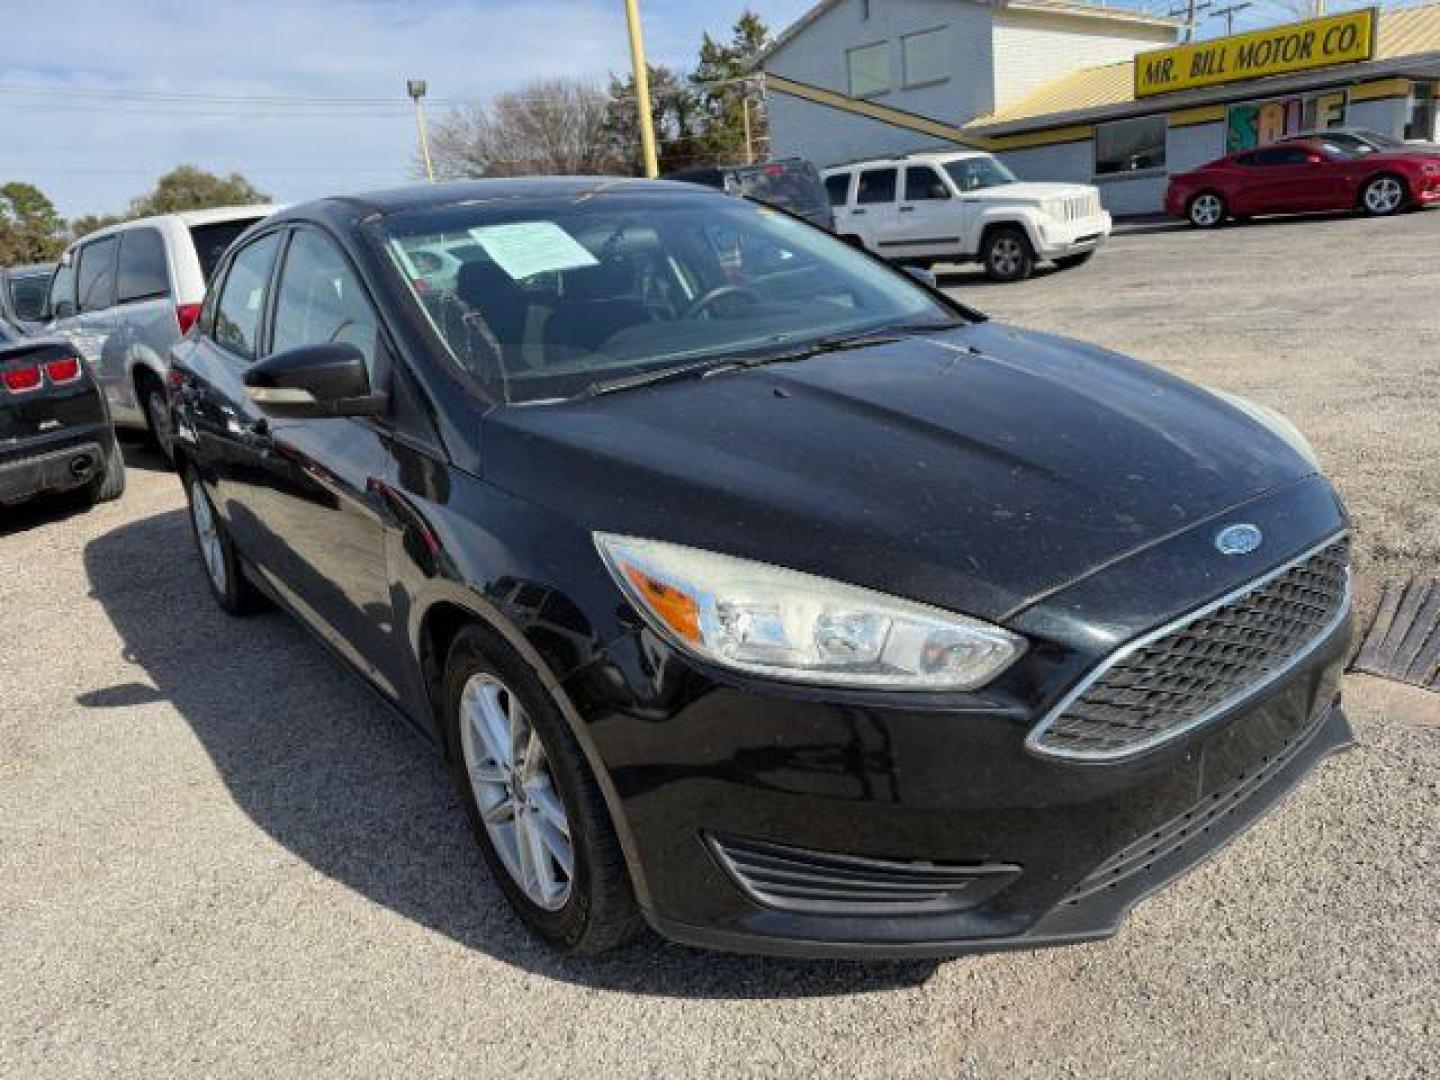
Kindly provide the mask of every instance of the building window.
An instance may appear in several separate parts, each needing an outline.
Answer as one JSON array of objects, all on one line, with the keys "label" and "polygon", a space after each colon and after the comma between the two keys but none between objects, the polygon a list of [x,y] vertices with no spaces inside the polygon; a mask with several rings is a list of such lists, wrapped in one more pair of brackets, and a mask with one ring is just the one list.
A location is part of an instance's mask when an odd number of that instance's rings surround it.
[{"label": "building window", "polygon": [[1095,172],[1097,176],[1121,174],[1138,171],[1164,168],[1166,160],[1167,122],[1165,116],[1151,116],[1097,125],[1095,141]]},{"label": "building window", "polygon": [[1408,140],[1433,141],[1437,133],[1437,83],[1415,83],[1413,87],[1404,138]]},{"label": "building window", "polygon": [[950,59],[948,51],[948,28],[941,28],[902,37],[903,80],[906,87],[920,86],[947,81],[950,77]]},{"label": "building window", "polygon": [[869,20],[871,13],[871,0],[859,0],[862,20]]},{"label": "building window", "polygon": [[850,96],[855,97],[867,97],[887,92],[891,87],[890,62],[890,50],[887,41],[850,50],[847,54],[848,62]]}]

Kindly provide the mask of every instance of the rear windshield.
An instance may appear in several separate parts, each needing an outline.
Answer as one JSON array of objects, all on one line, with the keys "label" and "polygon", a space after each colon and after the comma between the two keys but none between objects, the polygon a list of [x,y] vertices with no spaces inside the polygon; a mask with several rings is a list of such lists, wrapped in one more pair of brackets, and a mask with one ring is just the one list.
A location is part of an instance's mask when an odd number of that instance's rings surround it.
[{"label": "rear windshield", "polygon": [[734,171],[734,181],[740,193],[802,216],[829,213],[830,200],[817,171],[810,165],[769,164]]},{"label": "rear windshield", "polygon": [[200,263],[205,283],[209,284],[216,266],[227,249],[239,236],[263,217],[254,217],[191,227],[190,231]]},{"label": "rear windshield", "polygon": [[23,276],[12,277],[10,281],[11,295],[15,313],[18,318],[26,320],[37,320],[42,317],[49,281],[49,273],[36,273]]}]

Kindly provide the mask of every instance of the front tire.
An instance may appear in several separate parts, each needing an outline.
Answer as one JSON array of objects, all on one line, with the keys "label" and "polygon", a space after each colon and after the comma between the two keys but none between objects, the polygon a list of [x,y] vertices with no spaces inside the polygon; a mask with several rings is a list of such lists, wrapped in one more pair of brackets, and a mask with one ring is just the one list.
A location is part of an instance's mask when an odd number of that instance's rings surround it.
[{"label": "front tire", "polygon": [[189,503],[191,531],[211,593],[223,611],[237,617],[252,614],[268,606],[263,596],[245,574],[242,564],[197,472],[192,469],[185,474],[185,487]]},{"label": "front tire", "polygon": [[1035,264],[1035,257],[1028,238],[1022,229],[1012,226],[1008,226],[995,229],[990,233],[984,246],[983,261],[988,276],[996,282],[1007,283],[1023,281],[1032,275]]},{"label": "front tire", "polygon": [[1409,198],[1408,191],[1403,180],[1399,177],[1392,174],[1382,174],[1371,179],[1362,190],[1361,199],[1361,207],[1364,213],[1373,217],[1391,216],[1405,208]]},{"label": "front tire", "polygon": [[1224,197],[1215,192],[1201,192],[1192,198],[1187,208],[1187,217],[1192,225],[1201,229],[1211,229],[1219,227],[1225,220],[1228,215],[1228,209]]},{"label": "front tire", "polygon": [[483,857],[508,902],[530,930],[549,945],[566,953],[595,955],[621,946],[639,932],[641,921],[617,837],[597,783],[557,703],[532,668],[496,633],[477,624],[461,629],[450,649],[442,690],[455,780]]}]

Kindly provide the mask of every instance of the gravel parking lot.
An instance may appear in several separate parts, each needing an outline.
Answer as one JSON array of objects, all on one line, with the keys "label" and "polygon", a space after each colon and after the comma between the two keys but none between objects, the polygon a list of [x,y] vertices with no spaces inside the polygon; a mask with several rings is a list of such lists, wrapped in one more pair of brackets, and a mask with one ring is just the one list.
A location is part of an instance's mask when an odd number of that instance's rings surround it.
[{"label": "gravel parking lot", "polygon": [[[130,448],[131,487],[123,501],[79,515],[54,502],[0,513],[0,1075],[20,1077],[253,1075],[378,1076],[794,1074],[905,1076],[1435,1076],[1440,1047],[1440,697],[1355,675],[1346,690],[1361,748],[1331,762],[1277,812],[1214,861],[1143,905],[1114,942],[1037,953],[907,964],[802,964],[701,953],[650,940],[609,961],[557,961],[527,938],[485,876],[440,763],[292,622],[278,614],[232,622],[212,605],[188,540],[179,484],[143,450]],[[1371,612],[1383,577],[1440,573],[1440,260],[1440,213],[1381,221],[1333,220],[1119,236],[1086,268],[1000,289],[963,272],[944,279],[960,297],[1000,317],[1097,341],[1285,410],[1312,438],[1356,514],[1362,611]]]}]

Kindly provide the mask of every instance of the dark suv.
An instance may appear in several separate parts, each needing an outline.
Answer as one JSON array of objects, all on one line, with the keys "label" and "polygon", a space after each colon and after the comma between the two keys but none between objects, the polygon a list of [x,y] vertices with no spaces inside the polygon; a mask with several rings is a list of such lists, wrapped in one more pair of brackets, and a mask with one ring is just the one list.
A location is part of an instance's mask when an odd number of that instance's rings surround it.
[{"label": "dark suv", "polygon": [[790,158],[749,165],[697,166],[674,171],[665,179],[699,184],[781,208],[829,231],[834,231],[834,215],[824,184],[816,167],[802,158]]}]

